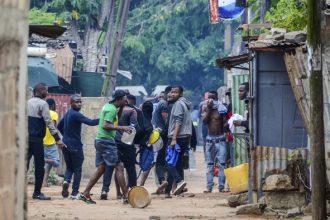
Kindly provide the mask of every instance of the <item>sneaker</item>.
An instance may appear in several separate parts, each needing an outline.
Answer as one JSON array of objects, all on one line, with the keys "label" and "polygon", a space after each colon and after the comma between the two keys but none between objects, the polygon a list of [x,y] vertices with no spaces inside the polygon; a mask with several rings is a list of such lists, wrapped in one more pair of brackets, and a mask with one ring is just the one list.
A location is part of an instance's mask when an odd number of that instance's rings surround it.
[{"label": "sneaker", "polygon": [[51,197],[49,197],[43,194],[44,193],[41,193],[37,194],[33,194],[32,198],[34,199],[41,200],[51,200]]},{"label": "sneaker", "polygon": [[128,198],[126,196],[122,196],[122,203],[125,204],[129,204]]},{"label": "sneaker", "polygon": [[88,204],[95,204],[97,203],[93,200],[92,200],[90,196],[86,196],[82,194],[81,194],[79,199],[83,201]]},{"label": "sneaker", "polygon": [[101,193],[100,200],[107,200],[107,192],[103,191]]},{"label": "sneaker", "polygon": [[62,184],[62,195],[65,199],[66,198],[69,196],[69,190],[68,192],[69,184],[67,181],[64,181]]},{"label": "sneaker", "polygon": [[210,189],[206,189],[208,190],[204,190],[203,193],[212,193],[212,190]]},{"label": "sneaker", "polygon": [[160,185],[156,191],[156,194],[162,194],[167,186],[168,186],[168,182],[167,181],[163,181],[161,185]]},{"label": "sneaker", "polygon": [[165,193],[165,199],[171,198],[173,197],[169,194],[171,193]]},{"label": "sneaker", "polygon": [[124,195],[119,194],[121,195],[118,194],[116,197],[117,200],[121,200],[123,196]]},{"label": "sneaker", "polygon": [[69,198],[73,200],[79,200],[80,198],[80,193],[75,194],[77,195],[70,195],[70,197]]},{"label": "sneaker", "polygon": [[178,183],[176,188],[173,192],[174,195],[178,195],[178,194],[182,193],[182,191],[186,185],[186,182],[182,180],[182,181]]}]

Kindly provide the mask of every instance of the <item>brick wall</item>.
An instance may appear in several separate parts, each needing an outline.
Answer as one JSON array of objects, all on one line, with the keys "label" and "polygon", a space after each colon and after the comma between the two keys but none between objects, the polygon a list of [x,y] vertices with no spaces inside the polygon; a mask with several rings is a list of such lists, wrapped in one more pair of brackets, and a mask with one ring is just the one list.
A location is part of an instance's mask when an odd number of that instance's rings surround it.
[{"label": "brick wall", "polygon": [[25,215],[24,209],[25,181],[25,167],[24,167],[26,139],[25,107],[26,99],[26,50],[28,33],[27,20],[27,13],[28,1],[20,0],[0,0],[0,95],[0,139],[1,141],[0,148],[0,219],[8,220],[15,219],[24,219]]}]

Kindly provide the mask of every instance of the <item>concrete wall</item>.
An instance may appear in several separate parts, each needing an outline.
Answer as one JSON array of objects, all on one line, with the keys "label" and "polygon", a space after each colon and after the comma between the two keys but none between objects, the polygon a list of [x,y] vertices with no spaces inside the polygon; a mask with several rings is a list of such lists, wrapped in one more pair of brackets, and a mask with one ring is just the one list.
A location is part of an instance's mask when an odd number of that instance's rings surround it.
[{"label": "concrete wall", "polygon": [[8,220],[15,219],[25,219],[24,205],[25,185],[25,165],[26,133],[26,112],[25,108],[26,104],[26,51],[28,34],[27,17],[28,1],[22,0],[0,0],[0,95],[0,139],[1,141],[0,148],[0,219]]},{"label": "concrete wall", "polygon": [[[90,178],[93,173],[94,173],[96,169],[95,164],[95,154],[94,141],[97,131],[97,126],[91,126],[83,125],[82,128],[82,141],[84,145],[84,150],[85,158],[83,166],[83,178]],[[98,118],[102,107],[107,101],[107,99],[102,97],[84,97],[83,96],[82,101],[83,106],[81,110],[81,113],[88,117],[92,119]]]}]

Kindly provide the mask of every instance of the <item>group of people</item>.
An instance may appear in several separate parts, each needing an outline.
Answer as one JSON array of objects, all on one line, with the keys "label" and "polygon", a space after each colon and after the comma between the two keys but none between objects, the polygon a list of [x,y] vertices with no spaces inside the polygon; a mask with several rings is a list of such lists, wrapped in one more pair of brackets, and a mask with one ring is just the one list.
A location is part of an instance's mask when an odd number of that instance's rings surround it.
[{"label": "group of people", "polygon": [[[151,147],[150,140],[151,134],[156,130],[159,134],[162,144],[155,152],[151,165],[143,169],[140,161],[142,173],[140,185],[144,185],[151,169],[154,165],[158,182],[156,194],[165,194],[165,198],[171,198],[171,195],[178,195],[188,190],[184,178],[184,169],[188,168],[189,150],[196,150],[197,143],[195,130],[191,117],[192,104],[183,95],[183,88],[179,86],[168,86],[162,94],[156,104],[150,100],[144,101],[140,107],[136,107],[136,98],[127,91],[118,90],[114,92],[110,101],[103,106],[98,119],[90,119],[81,113],[82,100],[80,95],[72,95],[70,101],[71,107],[59,122],[55,108],[56,104],[53,99],[46,99],[47,93],[47,86],[41,82],[33,89],[33,97],[28,102],[28,128],[29,134],[28,167],[32,156],[34,157],[35,171],[35,186],[32,199],[51,200],[41,192],[42,185],[46,185],[51,168],[59,165],[58,147],[62,150],[66,166],[62,188],[62,196],[65,198],[69,197],[69,187],[73,178],[70,198],[82,200],[90,204],[96,203],[91,197],[91,190],[103,174],[103,185],[100,199],[107,200],[113,172],[116,188],[117,198],[121,198],[127,204],[128,189],[137,186],[136,155],[138,148],[141,155]],[[219,192],[223,192],[225,188],[225,180],[224,169],[228,164],[234,165],[232,143],[233,138],[228,125],[228,120],[231,116],[231,105],[224,104],[218,100],[218,95],[216,91],[208,91],[208,99],[201,104],[201,113],[202,121],[207,129],[205,140],[204,151],[206,166],[206,189],[203,193],[211,193],[213,188],[214,169],[215,165],[219,164],[218,185]],[[90,179],[85,189],[79,193],[84,157],[83,144],[81,140],[81,125],[98,126],[95,141],[95,148],[96,152],[95,159],[96,170]],[[174,165],[167,162],[168,149],[176,149],[179,147],[177,159]],[[239,88],[239,96],[240,100],[246,100],[248,91],[248,83],[242,83]],[[247,120],[235,120],[233,125],[248,127]],[[130,142],[123,141],[123,135],[134,134],[134,139]],[[231,96],[230,90],[225,94]],[[141,161],[145,157],[140,157]]]},{"label": "group of people", "polygon": [[[183,88],[179,86],[168,86],[156,104],[147,100],[138,108],[136,104],[136,98],[127,91],[119,90],[115,91],[110,101],[103,106],[98,119],[90,119],[81,113],[82,101],[80,95],[71,95],[71,107],[57,124],[58,116],[55,111],[55,103],[53,99],[45,100],[47,95],[47,86],[41,82],[33,89],[33,97],[28,101],[29,137],[28,166],[32,156],[34,157],[35,171],[35,187],[32,199],[48,200],[52,199],[41,192],[42,182],[46,186],[51,167],[57,167],[59,163],[57,147],[61,149],[66,163],[66,169],[62,186],[62,194],[64,198],[69,197],[69,187],[73,177],[72,189],[70,199],[79,199],[91,204],[96,203],[91,197],[90,191],[103,174],[103,185],[100,199],[106,199],[113,172],[117,193],[117,197],[122,199],[125,204],[127,201],[128,189],[137,185],[136,159],[136,151],[140,148],[140,154],[151,147],[149,141],[151,135],[156,129],[159,133],[162,144],[155,153],[152,165],[147,170],[143,170],[140,185],[143,185],[151,169],[154,165],[158,181],[157,194],[165,194],[165,198],[171,198],[171,194],[178,195],[187,190],[184,178],[184,170],[187,166],[187,156],[190,148],[196,149],[196,137],[190,115],[191,103],[183,95]],[[96,170],[90,179],[85,189],[79,194],[79,190],[84,158],[83,145],[81,139],[81,125],[98,126],[95,142],[96,155],[95,160]],[[175,165],[169,166],[166,160],[167,148],[180,148]],[[122,140],[125,134],[135,133],[134,141],[128,143]],[[126,180],[124,169],[128,175]]]}]

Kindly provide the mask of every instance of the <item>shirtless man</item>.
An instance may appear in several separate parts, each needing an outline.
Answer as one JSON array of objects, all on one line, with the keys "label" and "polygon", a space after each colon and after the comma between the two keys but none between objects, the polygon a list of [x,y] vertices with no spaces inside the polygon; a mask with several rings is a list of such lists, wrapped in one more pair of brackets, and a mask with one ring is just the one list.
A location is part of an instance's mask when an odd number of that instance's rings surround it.
[{"label": "shirtless man", "polygon": [[225,145],[224,126],[226,119],[227,109],[222,103],[218,101],[218,95],[216,91],[210,91],[208,100],[203,108],[203,113],[205,113],[203,119],[203,123],[207,125],[208,129],[208,134],[206,138],[205,154],[205,158],[207,166],[206,179],[207,177],[207,187],[204,193],[211,193],[214,183],[213,181],[214,173],[213,171],[216,160],[219,164],[218,185],[219,192],[223,192],[225,185],[225,179],[224,170],[226,163],[226,154],[227,154]]}]

